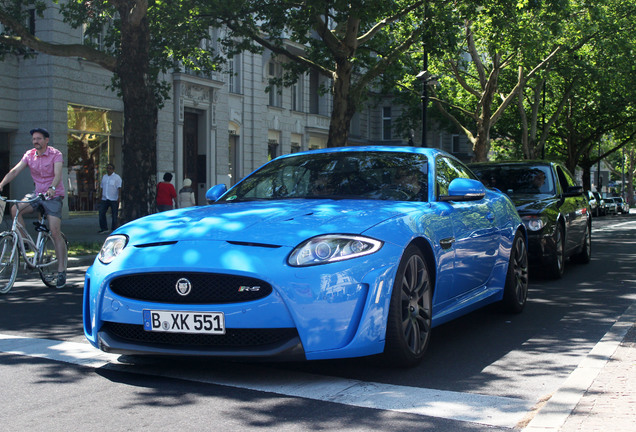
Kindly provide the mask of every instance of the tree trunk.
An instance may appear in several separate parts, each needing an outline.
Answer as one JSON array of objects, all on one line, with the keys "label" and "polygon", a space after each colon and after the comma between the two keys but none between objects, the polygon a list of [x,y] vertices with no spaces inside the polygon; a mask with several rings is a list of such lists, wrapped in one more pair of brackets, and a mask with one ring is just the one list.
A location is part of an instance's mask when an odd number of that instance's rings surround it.
[{"label": "tree trunk", "polygon": [[488,155],[490,148],[490,134],[492,114],[491,104],[494,96],[494,92],[497,87],[497,78],[494,71],[493,72],[484,90],[480,104],[481,115],[479,117],[477,124],[477,132],[473,146],[473,162],[483,162],[488,160]]},{"label": "tree trunk", "polygon": [[149,56],[150,42],[147,15],[136,19],[130,18],[129,4],[119,7],[122,18],[122,31],[121,52],[116,71],[121,80],[121,86],[124,109],[124,119],[123,166],[122,205],[121,219],[124,223],[149,214],[154,209],[156,190],[156,147],[158,111],[153,85],[148,81],[149,73]]},{"label": "tree trunk", "polygon": [[343,61],[337,63],[336,73],[333,80],[333,105],[329,129],[329,133],[327,147],[341,147],[347,145],[351,120],[355,112],[355,105],[351,101],[351,78],[353,67],[348,61]]},{"label": "tree trunk", "polygon": [[580,165],[579,165],[582,170],[582,185],[585,191],[586,190],[591,190],[591,163],[588,157],[585,161],[581,161]]}]

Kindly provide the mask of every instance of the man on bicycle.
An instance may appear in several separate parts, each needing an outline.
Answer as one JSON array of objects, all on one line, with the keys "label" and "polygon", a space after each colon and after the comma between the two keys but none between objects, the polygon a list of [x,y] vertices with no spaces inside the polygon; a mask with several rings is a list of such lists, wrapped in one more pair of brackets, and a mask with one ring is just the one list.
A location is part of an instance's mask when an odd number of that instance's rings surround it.
[{"label": "man on bicycle", "polygon": [[[22,158],[6,175],[0,183],[0,193],[6,184],[10,183],[25,167],[29,167],[35,186],[34,194],[42,194],[46,196],[46,200],[38,200],[32,203],[18,204],[20,211],[17,218],[24,228],[23,214],[28,214],[40,208],[47,215],[49,226],[55,245],[57,257],[66,257],[67,253],[65,241],[62,236],[61,227],[62,203],[65,192],[62,180],[63,157],[60,151],[52,147],[48,146],[50,134],[45,128],[36,128],[31,130],[33,148],[27,151]],[[66,283],[66,262],[61,258],[58,262],[58,274],[56,288],[63,288]],[[16,205],[11,208],[13,218],[16,213]]]}]

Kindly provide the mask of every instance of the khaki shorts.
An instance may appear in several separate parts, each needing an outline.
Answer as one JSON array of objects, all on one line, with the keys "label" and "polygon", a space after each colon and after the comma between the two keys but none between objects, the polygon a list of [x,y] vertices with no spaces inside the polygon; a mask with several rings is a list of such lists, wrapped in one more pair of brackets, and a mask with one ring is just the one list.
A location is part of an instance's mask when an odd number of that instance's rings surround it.
[{"label": "khaki shorts", "polygon": [[[37,210],[39,209],[48,216],[53,216],[61,219],[62,215],[62,205],[63,197],[55,197],[48,200],[44,200],[40,199],[30,203],[31,207]],[[34,196],[30,194],[24,197],[30,199]]]}]

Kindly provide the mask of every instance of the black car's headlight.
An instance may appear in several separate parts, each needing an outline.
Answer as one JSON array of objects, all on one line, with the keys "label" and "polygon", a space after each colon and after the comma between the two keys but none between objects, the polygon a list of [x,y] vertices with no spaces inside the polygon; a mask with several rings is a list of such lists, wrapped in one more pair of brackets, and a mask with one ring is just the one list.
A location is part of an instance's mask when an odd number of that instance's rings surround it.
[{"label": "black car's headlight", "polygon": [[99,261],[105,264],[108,264],[114,260],[121,252],[126,246],[128,241],[128,237],[124,235],[114,235],[108,237],[105,241],[99,253],[98,257]]},{"label": "black car's headlight", "polygon": [[379,250],[382,246],[383,242],[368,237],[352,235],[323,235],[312,238],[300,244],[293,250],[288,259],[289,265],[298,267],[324,264],[339,261],[345,260],[371,254]]},{"label": "black car's headlight", "polygon": [[537,216],[522,216],[522,220],[528,230],[533,231],[538,231],[542,229],[546,226],[546,222],[543,217]]}]

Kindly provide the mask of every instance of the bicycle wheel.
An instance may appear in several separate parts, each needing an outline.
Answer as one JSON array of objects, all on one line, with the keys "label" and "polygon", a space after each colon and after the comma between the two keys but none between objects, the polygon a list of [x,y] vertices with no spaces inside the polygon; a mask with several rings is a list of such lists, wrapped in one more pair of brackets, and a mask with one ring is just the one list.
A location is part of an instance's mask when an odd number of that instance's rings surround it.
[{"label": "bicycle wheel", "polygon": [[8,293],[11,289],[16,279],[19,265],[19,255],[14,235],[11,233],[5,233],[0,236],[0,294]]},{"label": "bicycle wheel", "polygon": [[[55,248],[53,239],[51,235],[47,233],[43,238],[38,249],[38,255],[37,266],[41,279],[46,286],[50,288],[55,288],[56,286],[58,271],[58,257]],[[64,234],[61,234],[66,244],[68,243]],[[66,262],[66,257],[64,257],[64,258]]]}]

